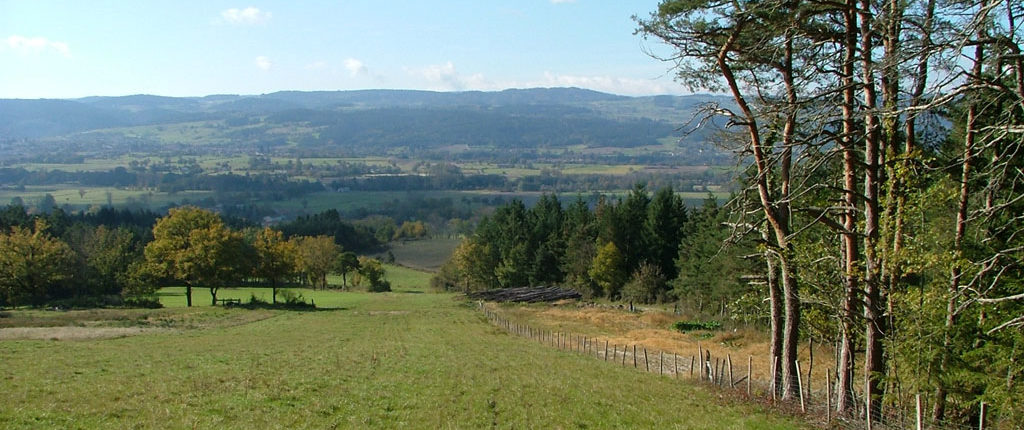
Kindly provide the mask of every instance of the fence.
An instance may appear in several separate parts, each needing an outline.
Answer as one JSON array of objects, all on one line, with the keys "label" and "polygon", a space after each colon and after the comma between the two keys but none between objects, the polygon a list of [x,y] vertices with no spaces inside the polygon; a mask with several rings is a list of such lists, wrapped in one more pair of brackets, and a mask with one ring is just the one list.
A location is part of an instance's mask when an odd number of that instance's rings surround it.
[{"label": "fence", "polygon": [[[512,334],[558,349],[583,354],[622,367],[628,367],[674,379],[696,381],[729,390],[735,390],[751,399],[764,399],[780,409],[802,413],[808,421],[832,428],[861,429],[937,429],[954,430],[985,429],[985,403],[980,404],[980,415],[976,426],[961,426],[951,425],[935,426],[927,422],[921,393],[917,395],[913,415],[908,414],[906,408],[868,408],[856,391],[851,392],[856,410],[838,416],[834,410],[836,376],[830,367],[825,373],[826,382],[811,384],[813,357],[806,367],[800,361],[796,361],[798,393],[787,400],[780,399],[773,384],[776,366],[772,366],[768,381],[754,378],[752,355],[735,362],[730,354],[713,358],[711,351],[700,346],[690,355],[647,349],[644,345],[611,343],[606,339],[568,332],[544,330],[506,319],[479,302],[478,306],[490,323]],[[812,389],[813,385],[822,388]]]}]

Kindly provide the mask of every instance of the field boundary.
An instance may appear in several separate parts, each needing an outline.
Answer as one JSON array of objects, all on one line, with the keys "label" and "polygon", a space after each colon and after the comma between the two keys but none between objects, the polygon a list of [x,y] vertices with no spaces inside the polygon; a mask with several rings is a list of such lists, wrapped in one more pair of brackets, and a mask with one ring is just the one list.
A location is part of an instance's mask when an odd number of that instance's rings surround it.
[{"label": "field boundary", "polygon": [[[875,421],[869,423],[862,399],[854,392],[855,403],[859,408],[848,416],[837,416],[833,409],[831,383],[815,384],[825,389],[812,389],[809,377],[800,376],[800,396],[786,401],[778,397],[771,381],[752,377],[752,355],[735,362],[731,354],[715,357],[698,343],[697,350],[690,354],[681,354],[677,351],[648,350],[643,344],[615,344],[599,337],[569,332],[543,330],[506,318],[488,307],[485,301],[477,301],[476,306],[488,322],[510,334],[528,339],[546,346],[584,355],[624,368],[631,367],[642,372],[658,374],[669,378],[731,391],[745,400],[766,404],[775,409],[800,416],[810,424],[826,428],[861,429],[890,429],[923,428],[952,430],[983,429],[985,427],[936,426],[916,421],[921,418],[906,413],[897,408],[889,408],[884,416],[878,411],[872,411]],[[798,374],[805,370],[810,375],[810,369],[801,369],[802,362],[797,361]],[[829,372],[827,378],[834,382],[835,372]],[[883,423],[877,420],[878,415],[884,417]]]}]

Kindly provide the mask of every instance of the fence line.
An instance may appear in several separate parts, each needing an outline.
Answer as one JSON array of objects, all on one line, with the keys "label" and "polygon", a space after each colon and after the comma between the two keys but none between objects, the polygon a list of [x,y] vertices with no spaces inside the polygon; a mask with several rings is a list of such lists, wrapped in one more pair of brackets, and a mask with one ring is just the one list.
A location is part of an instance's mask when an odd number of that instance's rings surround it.
[{"label": "fence line", "polygon": [[633,368],[649,373],[654,373],[674,379],[685,377],[689,380],[736,391],[749,397],[769,399],[771,403],[784,409],[798,410],[808,418],[833,428],[864,429],[902,429],[906,428],[960,430],[985,429],[985,404],[981,404],[981,413],[977,426],[936,425],[926,422],[921,410],[922,394],[916,396],[916,412],[911,418],[903,408],[867,409],[866,401],[853,393],[855,409],[844,416],[833,411],[835,393],[833,389],[839,378],[831,367],[826,367],[825,382],[816,390],[812,389],[811,381],[813,358],[809,360],[805,379],[798,360],[796,364],[797,393],[788,400],[779,399],[774,382],[781,366],[771,363],[768,381],[753,379],[753,356],[748,356],[746,371],[737,379],[731,353],[721,357],[712,357],[712,352],[697,343],[696,355],[687,355],[659,350],[649,353],[645,345],[617,344],[575,333],[540,329],[506,319],[479,302],[478,306],[490,323],[509,333],[561,350],[578,353],[624,367],[631,363]]}]

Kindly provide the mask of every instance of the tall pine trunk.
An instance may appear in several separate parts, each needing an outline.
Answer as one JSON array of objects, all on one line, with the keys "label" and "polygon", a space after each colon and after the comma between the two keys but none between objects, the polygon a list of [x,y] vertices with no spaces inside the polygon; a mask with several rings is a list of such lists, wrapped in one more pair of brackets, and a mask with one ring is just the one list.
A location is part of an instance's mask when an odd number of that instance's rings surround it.
[{"label": "tall pine trunk", "polygon": [[843,413],[852,410],[852,387],[854,359],[853,332],[857,318],[856,311],[859,298],[859,252],[856,217],[858,205],[857,181],[860,162],[855,145],[856,122],[854,118],[856,99],[854,81],[857,36],[858,32],[856,9],[856,0],[848,0],[846,9],[844,9],[845,33],[844,57],[842,66],[843,100],[842,112],[843,134],[841,138],[843,158],[843,199],[844,203],[843,226],[844,230],[842,235],[844,295],[842,303],[840,353],[837,371],[836,408],[838,412]]}]

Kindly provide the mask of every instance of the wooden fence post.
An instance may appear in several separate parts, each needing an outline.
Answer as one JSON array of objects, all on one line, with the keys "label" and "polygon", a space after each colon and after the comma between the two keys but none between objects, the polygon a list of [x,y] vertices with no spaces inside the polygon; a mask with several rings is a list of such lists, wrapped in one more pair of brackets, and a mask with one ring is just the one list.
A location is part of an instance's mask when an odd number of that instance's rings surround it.
[{"label": "wooden fence post", "polygon": [[778,358],[774,358],[771,365],[771,372],[770,370],[771,377],[770,388],[773,402],[775,401],[777,396],[776,392],[777,390],[777,383],[776,385],[777,378],[776,373],[778,370],[777,366],[779,361]]},{"label": "wooden fence post", "polygon": [[830,423],[831,419],[831,403],[832,397],[831,392],[832,388],[831,379],[831,368],[827,368],[826,371],[826,424]]},{"label": "wooden fence post", "polygon": [[[704,379],[704,364],[703,359],[704,357],[700,342],[697,342],[698,352],[697,356],[702,358],[701,359],[701,363],[700,364],[701,368],[701,372],[699,375],[701,381],[705,380]],[[693,363],[691,359],[691,377],[692,375]]]},{"label": "wooden fence post", "polygon": [[873,418],[873,412],[871,409],[871,397],[869,388],[868,384],[869,384],[868,378],[865,378],[864,406],[865,410],[866,426],[867,430],[872,430]]},{"label": "wooden fence post", "polygon": [[979,430],[984,430],[985,416],[986,409],[985,408],[985,402],[981,400],[980,404],[979,419]]},{"label": "wooden fence post", "polygon": [[694,372],[695,358],[692,354],[691,357],[689,368],[689,374],[691,381]]},{"label": "wooden fence post", "polygon": [[677,353],[673,353],[673,369],[674,377],[677,381],[679,378],[678,359],[678,355]]},{"label": "wooden fence post", "polygon": [[664,359],[664,352],[662,351],[660,351],[659,368],[659,374],[662,375],[663,375],[663,371],[664,365],[663,367]]},{"label": "wooden fence post", "polygon": [[801,407],[802,412],[806,413],[805,401],[803,389],[802,378],[800,370],[799,360],[795,360],[796,373],[797,379],[797,385]]},{"label": "wooden fence post", "polygon": [[650,373],[650,369],[647,351],[645,346],[643,347],[642,347],[644,355],[645,366],[646,372]]},{"label": "wooden fence post", "polygon": [[729,383],[729,387],[732,388],[734,387],[734,382],[733,367],[731,359],[731,354],[727,354],[728,370]]},{"label": "wooden fence post", "polygon": [[916,430],[924,430],[923,421],[922,407],[922,403],[921,394],[917,393],[915,397],[916,407],[915,413],[916,421]]},{"label": "wooden fence post", "polygon": [[638,367],[637,362],[637,358],[636,345],[634,345],[632,346],[632,350],[633,362],[634,368],[637,368]]},{"label": "wooden fence post", "polygon": [[604,360],[607,361],[608,361],[608,340],[605,341],[604,352]]},{"label": "wooden fence post", "polygon": [[806,391],[807,398],[810,399],[811,398],[812,390],[811,383],[812,379],[811,374],[812,376],[813,364],[814,360],[813,347],[814,345],[813,338],[809,338],[809,350],[808,373],[806,383],[807,386]]},{"label": "wooden fence post", "polygon": [[751,394],[751,390],[752,368],[752,356],[748,356],[748,366],[746,386],[746,391],[748,396],[752,395]]}]

